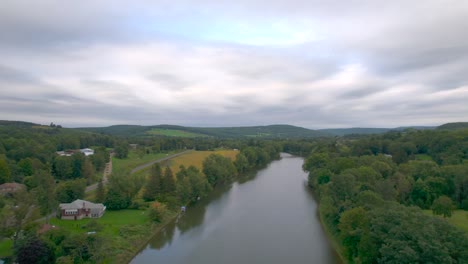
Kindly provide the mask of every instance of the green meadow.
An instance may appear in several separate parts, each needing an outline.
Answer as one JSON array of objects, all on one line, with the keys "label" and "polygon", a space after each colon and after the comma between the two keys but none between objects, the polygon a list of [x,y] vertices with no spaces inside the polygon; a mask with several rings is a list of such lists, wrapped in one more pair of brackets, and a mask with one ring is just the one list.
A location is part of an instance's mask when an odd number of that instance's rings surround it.
[{"label": "green meadow", "polygon": [[170,129],[153,128],[152,130],[146,131],[146,134],[163,136],[176,137],[196,138],[197,137],[208,137],[207,135],[190,132],[187,131]]}]

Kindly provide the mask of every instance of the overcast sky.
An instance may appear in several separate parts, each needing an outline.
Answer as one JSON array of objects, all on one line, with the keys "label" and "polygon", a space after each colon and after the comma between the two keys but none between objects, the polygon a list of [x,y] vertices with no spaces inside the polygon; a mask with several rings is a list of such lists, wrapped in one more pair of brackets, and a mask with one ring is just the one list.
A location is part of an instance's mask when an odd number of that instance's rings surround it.
[{"label": "overcast sky", "polygon": [[1,0],[0,8],[0,119],[28,121],[45,124],[52,122],[70,127],[85,126],[104,126],[116,124],[174,124],[192,126],[223,126],[289,124],[312,128],[345,127],[391,127],[413,125],[435,125],[457,121],[468,121],[468,1],[452,0],[409,1],[405,0],[380,1],[246,0],[139,1],[83,0],[78,1],[18,0]]}]

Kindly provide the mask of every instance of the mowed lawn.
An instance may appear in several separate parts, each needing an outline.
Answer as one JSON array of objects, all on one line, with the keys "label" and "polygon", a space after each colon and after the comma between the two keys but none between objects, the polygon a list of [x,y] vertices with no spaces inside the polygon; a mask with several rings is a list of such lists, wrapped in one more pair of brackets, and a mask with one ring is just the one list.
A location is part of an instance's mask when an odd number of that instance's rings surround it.
[{"label": "mowed lawn", "polygon": [[[455,210],[450,218],[446,218],[447,221],[453,225],[454,225],[458,227],[466,232],[468,232],[468,211],[462,210]],[[429,215],[433,215],[433,214],[431,210],[424,210],[425,213]],[[436,216],[439,217],[444,218],[441,216]]]},{"label": "mowed lawn", "polygon": [[208,137],[207,135],[189,132],[188,131],[169,129],[163,129],[157,128],[159,129],[154,128],[146,132],[146,134],[154,135],[158,135],[174,137],[184,137],[189,138],[204,137]]},{"label": "mowed lawn", "polygon": [[13,249],[12,251],[13,244],[13,240],[6,238],[8,239],[1,240],[0,243],[0,258],[7,257],[13,255]]},{"label": "mowed lawn", "polygon": [[88,230],[85,226],[90,222],[94,220],[104,228],[101,232],[110,234],[114,235],[118,235],[121,227],[128,225],[140,225],[148,223],[149,219],[146,211],[142,210],[120,210],[118,211],[106,211],[104,215],[100,218],[96,219],[91,219],[87,218],[79,220],[63,220],[55,218],[51,219],[51,225],[54,225],[59,228],[63,228],[72,232],[79,233],[85,233],[92,230]]},{"label": "mowed lawn", "polygon": [[214,154],[219,154],[225,157],[227,157],[234,161],[239,151],[235,150],[217,150],[213,151],[195,151],[176,157],[170,161],[170,167],[174,174],[178,172],[181,165],[188,167],[192,165],[196,167],[201,170],[203,166],[203,162],[209,155]]}]

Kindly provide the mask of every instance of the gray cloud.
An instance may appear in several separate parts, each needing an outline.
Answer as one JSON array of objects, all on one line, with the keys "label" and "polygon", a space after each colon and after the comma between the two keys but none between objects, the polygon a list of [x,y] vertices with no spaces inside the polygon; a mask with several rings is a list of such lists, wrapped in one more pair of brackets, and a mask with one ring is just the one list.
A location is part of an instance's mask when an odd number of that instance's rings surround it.
[{"label": "gray cloud", "polygon": [[468,26],[468,3],[453,0],[443,1],[431,0],[421,3],[398,0],[384,3],[373,1],[335,1],[275,0],[244,0],[233,2],[206,0],[196,1],[125,1],[117,3],[111,0],[68,2],[52,0],[31,1],[21,0],[5,0],[0,11],[0,93],[0,119],[17,119],[46,123],[53,122],[70,126],[87,125],[108,125],[117,123],[150,124],[168,123],[173,124],[218,126],[287,123],[314,128],[346,126],[371,126],[388,127],[404,125],[434,125],[446,122],[467,120],[468,115],[468,38],[465,31]]}]

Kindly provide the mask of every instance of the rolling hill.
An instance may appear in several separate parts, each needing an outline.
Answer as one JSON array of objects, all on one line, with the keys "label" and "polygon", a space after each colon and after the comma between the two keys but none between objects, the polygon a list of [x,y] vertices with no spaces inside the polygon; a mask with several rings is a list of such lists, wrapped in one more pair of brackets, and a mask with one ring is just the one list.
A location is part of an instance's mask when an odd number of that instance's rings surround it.
[{"label": "rolling hill", "polygon": [[464,129],[468,128],[468,122],[455,122],[453,123],[447,123],[442,125],[438,127],[437,128],[437,129],[452,130],[460,129]]},{"label": "rolling hill", "polygon": [[227,138],[298,138],[308,138],[329,136],[329,134],[324,132],[313,130],[295,126],[287,125],[252,126],[248,127],[188,127],[172,125],[140,126],[136,125],[114,125],[116,126],[102,127],[77,128],[80,130],[126,137],[148,137],[157,135],[162,136],[210,137]]}]

